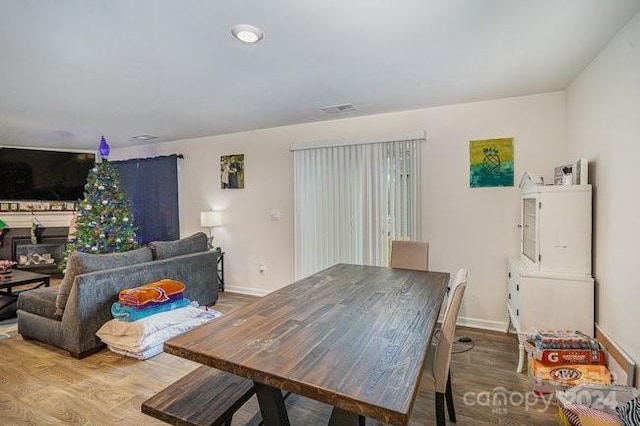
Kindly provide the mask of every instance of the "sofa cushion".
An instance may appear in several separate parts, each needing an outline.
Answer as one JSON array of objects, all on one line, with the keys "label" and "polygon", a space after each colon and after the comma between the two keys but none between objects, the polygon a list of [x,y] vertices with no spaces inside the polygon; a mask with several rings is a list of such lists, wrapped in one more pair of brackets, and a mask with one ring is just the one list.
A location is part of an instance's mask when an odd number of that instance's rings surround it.
[{"label": "sofa cushion", "polygon": [[56,308],[56,301],[58,290],[56,287],[43,287],[20,293],[17,302],[17,309],[19,309],[40,316],[55,319],[60,319],[55,316]]},{"label": "sofa cushion", "polygon": [[147,247],[120,253],[98,254],[92,254],[74,251],[69,257],[65,274],[58,289],[55,303],[56,307],[55,317],[61,317],[64,311],[75,277],[81,274],[103,270],[133,265],[151,261],[153,258],[151,249]]},{"label": "sofa cushion", "polygon": [[173,241],[154,241],[149,243],[149,247],[153,250],[155,260],[159,260],[171,258],[177,256],[201,252],[208,250],[208,238],[206,234],[202,232],[198,232],[188,237]]}]

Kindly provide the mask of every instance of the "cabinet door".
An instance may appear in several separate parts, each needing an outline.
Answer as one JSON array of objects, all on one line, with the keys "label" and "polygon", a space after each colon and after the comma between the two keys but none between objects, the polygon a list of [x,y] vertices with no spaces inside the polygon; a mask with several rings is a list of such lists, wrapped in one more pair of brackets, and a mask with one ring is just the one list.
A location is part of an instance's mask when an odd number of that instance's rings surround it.
[{"label": "cabinet door", "polygon": [[529,277],[522,278],[520,297],[521,301],[518,318],[523,331],[529,331],[533,328],[540,330],[578,330],[592,336],[594,325],[594,290],[593,281],[590,277],[583,280],[570,280],[542,277]]},{"label": "cabinet door", "polygon": [[540,196],[539,214],[539,260],[540,270],[552,272],[591,274],[591,208],[589,194],[576,192],[558,193],[545,193]]}]

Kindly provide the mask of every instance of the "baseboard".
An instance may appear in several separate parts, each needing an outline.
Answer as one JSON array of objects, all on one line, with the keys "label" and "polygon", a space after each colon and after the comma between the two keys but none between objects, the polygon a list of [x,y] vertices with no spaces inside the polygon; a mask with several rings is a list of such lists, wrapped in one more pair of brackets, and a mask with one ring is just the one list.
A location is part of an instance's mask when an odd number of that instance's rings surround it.
[{"label": "baseboard", "polygon": [[257,296],[264,296],[270,293],[271,291],[260,289],[244,287],[236,286],[229,286],[225,285],[225,292],[236,293]]},{"label": "baseboard", "polygon": [[463,317],[458,317],[457,324],[459,326],[495,331],[505,332],[507,328],[507,323],[503,321],[495,321],[479,319],[475,318]]}]

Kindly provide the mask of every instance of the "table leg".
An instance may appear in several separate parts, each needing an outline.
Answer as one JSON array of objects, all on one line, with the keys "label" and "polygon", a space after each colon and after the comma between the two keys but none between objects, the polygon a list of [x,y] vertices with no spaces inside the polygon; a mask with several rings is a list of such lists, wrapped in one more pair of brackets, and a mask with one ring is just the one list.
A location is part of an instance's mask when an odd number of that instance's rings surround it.
[{"label": "table leg", "polygon": [[288,426],[290,425],[284,402],[284,399],[281,390],[258,382],[254,382],[256,390],[256,394],[258,401],[263,421],[265,426]]},{"label": "table leg", "polygon": [[334,407],[328,425],[331,426],[353,426],[364,425],[364,418],[354,413],[346,411],[337,407]]}]

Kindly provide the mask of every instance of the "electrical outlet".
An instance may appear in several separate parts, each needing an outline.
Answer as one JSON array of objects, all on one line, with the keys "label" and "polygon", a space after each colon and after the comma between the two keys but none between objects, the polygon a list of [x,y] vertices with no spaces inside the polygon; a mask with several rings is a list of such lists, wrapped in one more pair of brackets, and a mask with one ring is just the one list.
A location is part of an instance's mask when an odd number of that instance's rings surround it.
[{"label": "electrical outlet", "polygon": [[259,272],[261,275],[265,275],[266,273],[266,266],[264,264],[260,264],[259,267]]}]

